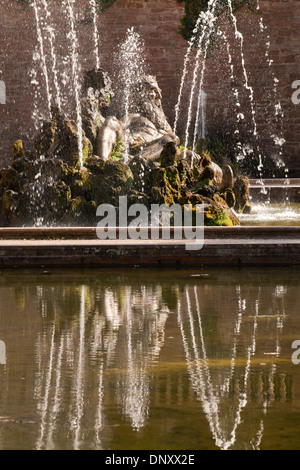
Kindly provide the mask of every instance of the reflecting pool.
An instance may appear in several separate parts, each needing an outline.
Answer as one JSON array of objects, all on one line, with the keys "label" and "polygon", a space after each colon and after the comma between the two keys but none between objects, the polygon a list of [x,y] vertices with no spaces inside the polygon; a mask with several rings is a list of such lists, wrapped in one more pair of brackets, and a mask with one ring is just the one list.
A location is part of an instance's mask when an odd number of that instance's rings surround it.
[{"label": "reflecting pool", "polygon": [[292,348],[292,343],[300,338],[300,273],[298,269],[190,270],[46,270],[3,271],[0,276],[0,449],[74,449],[133,450],[272,449],[300,449],[300,364],[292,360],[292,354],[297,360],[297,350]]}]

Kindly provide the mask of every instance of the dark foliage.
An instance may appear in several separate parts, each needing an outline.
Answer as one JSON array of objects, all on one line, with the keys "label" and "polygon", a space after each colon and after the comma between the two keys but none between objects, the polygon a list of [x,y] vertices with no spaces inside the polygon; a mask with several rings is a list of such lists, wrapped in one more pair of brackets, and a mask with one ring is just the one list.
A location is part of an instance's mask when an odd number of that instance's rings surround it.
[{"label": "dark foliage", "polygon": [[[182,18],[181,23],[179,30],[180,33],[185,39],[190,40],[193,35],[196,23],[200,13],[208,11],[211,1],[207,0],[176,0],[180,3],[185,3],[185,16]],[[250,10],[254,10],[256,2],[255,0],[232,0],[231,2],[233,13],[244,7],[248,7]],[[217,5],[215,9],[215,15],[220,17],[224,14],[229,11],[229,0],[218,0]]]}]

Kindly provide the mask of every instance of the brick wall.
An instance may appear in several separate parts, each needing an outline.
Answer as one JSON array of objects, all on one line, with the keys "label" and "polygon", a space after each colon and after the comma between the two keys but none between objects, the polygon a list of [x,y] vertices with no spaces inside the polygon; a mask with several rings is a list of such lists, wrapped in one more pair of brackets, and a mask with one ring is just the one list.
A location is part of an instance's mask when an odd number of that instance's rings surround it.
[{"label": "brick wall", "polygon": [[[273,144],[272,135],[283,133],[287,143],[284,148],[284,158],[292,176],[300,176],[300,106],[291,102],[293,80],[300,80],[300,2],[289,0],[262,1],[260,14],[239,13],[238,26],[244,36],[243,51],[247,72],[248,90],[245,85],[245,76],[241,67],[241,50],[239,40],[235,40],[232,27],[226,27],[234,69],[234,80],[230,76],[227,49],[223,44],[207,62],[204,84],[204,89],[207,94],[207,130],[224,129],[230,124],[233,130],[238,128],[236,103],[232,89],[237,90],[245,118],[245,129],[251,132],[253,124],[249,88],[253,89],[253,99],[258,135],[261,147],[264,151],[276,154],[278,149]],[[0,0],[0,79],[6,83],[6,104],[0,104],[0,161],[3,166],[11,161],[11,146],[15,139],[21,137],[30,146],[38,124],[37,118],[47,114],[47,102],[45,94],[45,79],[38,59],[39,45],[33,8],[19,5],[15,0]],[[163,91],[163,102],[166,113],[172,123],[179,90],[183,63],[187,44],[176,31],[184,8],[174,0],[117,0],[115,5],[98,18],[101,66],[114,75],[114,56],[128,28],[133,26],[144,38],[146,51],[146,61],[152,74],[157,76],[159,84]],[[70,39],[65,35],[68,30],[66,13],[62,8],[62,0],[48,0],[52,23],[55,28],[54,48],[57,56],[58,80],[66,111],[74,112],[74,90],[70,76]],[[93,25],[88,0],[76,0],[76,26],[79,48],[78,63],[83,71],[94,67]],[[44,41],[50,90],[55,97],[54,78],[48,39],[49,34],[41,23]],[[185,130],[186,113],[189,97],[187,93],[183,97],[179,129]],[[285,119],[279,119],[275,112],[275,105],[280,100]],[[274,94],[274,76],[278,79],[277,94]],[[260,27],[261,16],[266,28],[262,34]],[[191,66],[188,77],[191,77],[193,70]],[[270,67],[268,60],[274,61]]]}]

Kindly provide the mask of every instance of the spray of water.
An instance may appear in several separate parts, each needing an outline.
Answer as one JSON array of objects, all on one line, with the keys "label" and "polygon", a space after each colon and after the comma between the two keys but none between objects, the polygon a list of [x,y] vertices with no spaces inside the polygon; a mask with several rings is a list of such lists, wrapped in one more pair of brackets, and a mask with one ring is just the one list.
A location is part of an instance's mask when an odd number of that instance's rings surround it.
[{"label": "spray of water", "polygon": [[[284,114],[281,103],[277,96],[278,94],[278,85],[279,81],[272,70],[272,76],[274,85],[273,88],[273,93],[274,111],[275,119],[279,128],[279,132],[273,135],[272,136],[275,145],[278,149],[278,155],[277,162],[278,166],[284,167],[285,177],[285,181],[286,185],[289,185],[289,170],[285,165],[282,158],[283,156],[283,147],[286,141],[285,142],[283,131]],[[270,69],[274,61],[270,57],[270,36],[268,33],[266,36],[266,49],[265,56]],[[261,34],[264,34],[267,29],[264,23],[263,17],[261,15],[259,22],[260,30]],[[260,12],[260,5],[258,0],[257,1],[257,11]],[[286,195],[286,202],[289,202],[288,192]]]},{"label": "spray of water", "polygon": [[244,39],[243,35],[239,30],[237,25],[237,21],[236,17],[233,12],[232,0],[228,0],[228,4],[230,16],[232,20],[234,27],[235,35],[236,39],[240,41],[240,47],[241,63],[243,72],[245,89],[249,92],[249,96],[251,108],[252,121],[253,125],[253,135],[257,137],[257,125],[255,117],[254,100],[254,93],[253,89],[249,84],[248,74],[246,68],[245,64],[244,49]]},{"label": "spray of water", "polygon": [[69,22],[70,28],[70,32],[68,35],[71,45],[71,56],[72,72],[73,84],[75,96],[76,110],[77,122],[78,142],[78,146],[80,166],[83,167],[83,148],[82,125],[81,100],[80,99],[80,78],[79,80],[80,73],[78,51],[78,40],[75,25],[75,19],[74,6],[75,0],[63,0],[63,4],[65,7]]},{"label": "spray of water", "polygon": [[[207,13],[200,13],[201,19],[202,31],[198,40],[197,46],[198,46],[195,60],[195,64],[189,102],[187,121],[186,128],[185,138],[185,142],[184,159],[186,156],[186,150],[188,145],[189,139],[189,131],[191,123],[192,117],[194,95],[198,77],[198,72],[200,64],[200,57],[201,57],[203,41],[205,42],[203,63],[200,83],[199,92],[199,97],[201,97],[202,86],[205,66],[209,43],[210,37],[214,29],[216,18],[215,14],[216,0],[213,0],[210,4]],[[197,109],[197,114],[196,118],[198,123],[199,119],[200,107],[200,101],[199,99]]]},{"label": "spray of water", "polygon": [[36,23],[37,37],[39,45],[41,66],[44,77],[45,82],[46,92],[47,103],[49,114],[51,111],[51,103],[52,99],[49,84],[49,80],[48,71],[45,53],[44,50],[44,41],[41,28],[40,11],[40,9],[37,4],[36,0],[33,0],[33,4],[32,5],[34,10]]},{"label": "spray of water", "polygon": [[[230,80],[234,81],[235,73],[235,69],[232,54],[230,48],[230,43],[227,36],[225,32],[220,30],[218,34],[223,41],[227,52],[228,64],[230,72]],[[232,88],[232,92],[235,100],[236,114],[236,119],[237,123],[242,122],[245,118],[243,111],[242,113],[240,98],[238,89],[234,86]],[[253,153],[253,149],[250,145],[243,145],[239,140],[236,145],[238,153],[236,156],[237,161],[244,160],[249,154]],[[234,132],[234,136],[239,136],[240,132],[238,126]]]},{"label": "spray of water", "polygon": [[46,20],[48,37],[50,46],[51,62],[53,74],[53,78],[56,95],[56,103],[59,109],[61,109],[61,96],[58,78],[57,59],[55,51],[54,44],[55,34],[54,29],[51,24],[51,14],[48,5],[47,0],[42,0]]},{"label": "spray of water", "polygon": [[[203,104],[203,86],[206,67],[206,61],[208,53],[210,42],[211,35],[214,31],[216,18],[215,15],[216,2],[212,2],[210,10],[208,12],[208,17],[203,18],[205,19],[206,28],[204,28],[204,36],[205,42],[203,54],[203,62],[200,79],[198,94],[198,98],[196,115],[194,132],[193,141],[193,150],[195,150],[196,143],[198,131],[198,127],[201,113],[202,113],[202,123],[204,123],[204,118],[203,113],[204,109]],[[187,141],[189,136],[186,136]]]},{"label": "spray of water", "polygon": [[93,29],[94,49],[96,65],[96,69],[100,69],[100,65],[99,44],[99,40],[98,21],[97,8],[96,1],[94,0],[90,0],[93,18]]},{"label": "spray of water", "polygon": [[188,67],[190,63],[192,51],[196,41],[199,31],[200,26],[202,19],[199,14],[195,27],[193,31],[193,35],[190,41],[189,40],[187,51],[185,55],[183,69],[180,86],[179,94],[177,103],[175,107],[175,117],[173,129],[174,134],[176,135],[177,128],[180,111],[181,102],[183,93],[184,86],[188,70]]},{"label": "spray of water", "polygon": [[[134,106],[134,103],[132,99],[132,90],[138,86],[142,78],[146,74],[145,61],[145,48],[144,43],[140,35],[132,28],[127,31],[125,39],[120,46],[117,58],[117,64],[119,71],[119,75],[118,79],[120,87],[122,91],[122,97],[125,129],[128,123],[130,113],[137,112]],[[128,139],[128,131],[125,130],[125,162],[128,158],[129,144]]]},{"label": "spray of water", "polygon": [[[177,129],[184,84],[186,80],[188,67],[190,65],[192,49],[196,46],[197,50],[193,71],[193,75],[188,106],[188,111],[185,135],[185,154],[190,138],[190,127],[192,119],[194,96],[197,88],[198,95],[197,110],[195,118],[195,126],[193,136],[193,150],[195,150],[196,142],[199,132],[199,123],[201,118],[203,129],[203,124],[205,117],[203,114],[203,85],[206,68],[206,63],[211,37],[215,29],[215,23],[218,16],[217,11],[219,4],[218,0],[210,0],[206,13],[201,12],[197,21],[193,36],[188,46],[185,58],[178,100],[175,109],[174,133]],[[239,31],[236,17],[234,13],[232,0],[227,0],[227,8],[229,16],[234,32],[235,40],[239,42],[241,64],[243,77],[243,85],[248,95],[251,109],[252,133],[256,140],[255,144],[259,155],[258,170],[260,174],[260,179],[263,184],[262,175],[263,165],[262,156],[258,139],[258,130],[257,126],[253,87],[250,85],[245,61],[244,48],[244,39],[243,34]],[[244,120],[245,116],[240,107],[239,93],[236,87],[233,91],[236,100],[237,112],[237,121]],[[227,51],[232,79],[234,75],[234,68],[228,40],[224,34],[227,45]],[[285,141],[282,135],[278,136],[274,136],[274,143],[281,148]],[[265,54],[269,65],[271,68],[272,61],[269,56],[270,42],[266,43],[267,49]],[[275,115],[282,117],[282,110],[279,101],[275,106]],[[240,145],[243,157],[248,154],[249,148],[246,150]],[[201,58],[202,62],[200,80],[198,84],[198,78]],[[261,18],[260,23],[260,31],[264,30],[263,22]],[[274,92],[278,82],[274,76]],[[239,134],[238,128],[235,134]],[[281,152],[278,153],[280,158]]]}]

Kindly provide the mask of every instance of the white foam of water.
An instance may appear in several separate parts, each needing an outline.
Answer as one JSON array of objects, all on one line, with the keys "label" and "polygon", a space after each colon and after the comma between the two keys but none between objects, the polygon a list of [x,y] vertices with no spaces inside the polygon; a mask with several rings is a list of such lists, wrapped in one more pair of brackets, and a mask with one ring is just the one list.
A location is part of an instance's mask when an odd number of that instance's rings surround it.
[{"label": "white foam of water", "polygon": [[241,222],[245,224],[258,223],[266,225],[269,223],[271,224],[282,225],[290,223],[294,225],[300,225],[300,204],[253,204],[251,214],[239,214],[239,218]]}]

